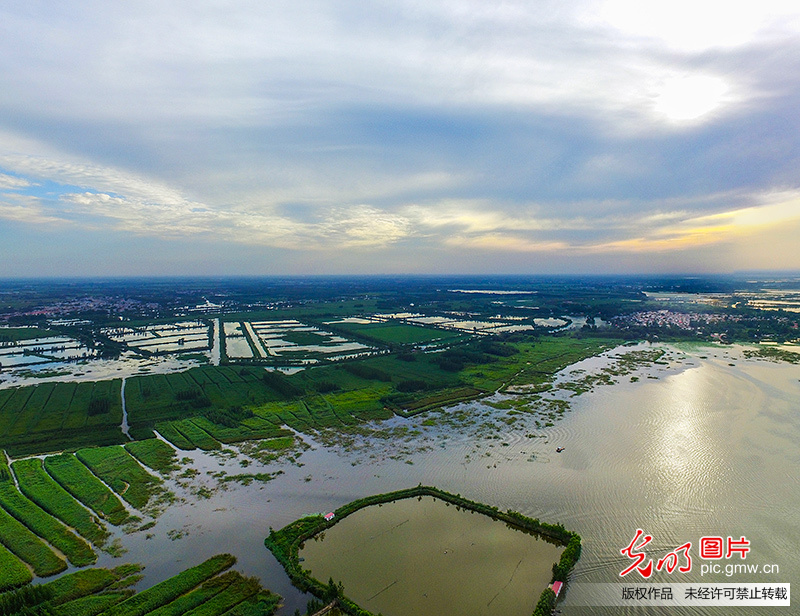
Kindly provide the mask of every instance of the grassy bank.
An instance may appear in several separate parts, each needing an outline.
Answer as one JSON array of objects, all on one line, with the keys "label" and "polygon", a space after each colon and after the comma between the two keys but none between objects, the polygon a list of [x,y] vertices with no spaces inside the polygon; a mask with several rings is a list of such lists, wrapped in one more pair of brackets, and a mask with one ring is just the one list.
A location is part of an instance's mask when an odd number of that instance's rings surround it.
[{"label": "grassy bank", "polygon": [[94,517],[82,506],[44,470],[42,460],[35,458],[30,458],[17,461],[13,463],[13,469],[23,494],[50,514],[78,532],[82,536],[95,545],[100,546],[104,545],[109,535],[108,531],[101,525],[97,523]]},{"label": "grassy bank", "polygon": [[79,460],[72,454],[67,453],[56,456],[48,456],[44,461],[44,467],[48,473],[60,485],[75,498],[91,509],[99,516],[114,525],[124,524],[130,517],[127,511],[118,498]]},{"label": "grassy bank", "polygon": [[186,570],[170,578],[143,591],[106,611],[103,616],[143,616],[172,602],[233,565],[236,559],[228,554],[223,554],[211,558],[199,565]]},{"label": "grassy bank", "polygon": [[[270,616],[280,603],[280,597],[262,588],[257,578],[246,578],[234,571],[222,573],[235,563],[235,558],[227,553],[209,559],[137,594],[130,589],[140,578],[141,565],[127,564],[112,569],[94,568],[80,570],[44,584],[23,586],[12,590],[0,591],[0,614],[33,614],[52,616],[185,616]],[[0,547],[0,564],[4,554]]]},{"label": "grassy bank", "polygon": [[86,541],[76,535],[44,510],[28,499],[19,492],[12,481],[0,482],[0,505],[5,511],[27,527],[31,531],[48,542],[64,554],[71,564],[79,567],[89,565],[96,561],[97,556]]},{"label": "grassy bank", "polygon": [[148,472],[121,446],[103,447],[82,449],[75,453],[77,458],[125,500],[137,509],[142,510],[146,507],[151,498],[164,491],[161,485],[162,481]]}]

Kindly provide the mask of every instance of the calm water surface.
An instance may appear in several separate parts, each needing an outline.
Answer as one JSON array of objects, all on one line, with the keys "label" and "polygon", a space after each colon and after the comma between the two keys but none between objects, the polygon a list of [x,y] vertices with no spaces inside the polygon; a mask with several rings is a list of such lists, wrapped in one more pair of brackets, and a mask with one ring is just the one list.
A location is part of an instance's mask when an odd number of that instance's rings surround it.
[{"label": "calm water surface", "polygon": [[[800,572],[800,478],[800,366],[743,359],[739,347],[671,347],[669,365],[656,365],[619,378],[620,382],[571,399],[572,411],[553,427],[538,430],[529,420],[509,425],[502,422],[508,413],[475,403],[465,406],[481,417],[477,425],[421,427],[425,415],[411,422],[396,417],[380,427],[415,426],[422,432],[408,442],[401,438],[366,438],[359,447],[336,445],[325,447],[303,436],[312,446],[295,464],[272,465],[268,470],[282,469],[285,473],[267,484],[235,485],[201,500],[176,486],[176,493],[188,496],[187,503],[169,508],[150,531],[120,537],[128,551],[124,560],[146,563],[146,587],[213,554],[228,551],[239,557],[238,570],[260,577],[265,585],[286,597],[283,615],[304,607],[307,598],[294,589],[262,542],[271,527],[279,528],[301,515],[328,511],[360,497],[425,483],[475,500],[562,524],[582,534],[584,550],[560,609],[567,615],[627,613],[621,608],[584,607],[590,582],[620,582],[619,574],[631,561],[619,553],[640,527],[654,537],[646,552],[655,560],[688,541],[692,541],[696,567],[686,575],[655,573],[650,582],[791,582]],[[778,565],[779,573],[700,576],[696,549],[702,535],[746,537],[752,544],[747,564]],[[193,485],[218,486],[208,473],[226,470],[231,474],[263,470],[256,464],[242,470],[241,457],[221,458],[198,452],[189,452],[201,474]],[[682,612],[679,608],[642,608],[630,614],[724,614],[724,607]],[[605,365],[606,358],[593,358],[573,367],[592,371]],[[776,608],[739,607],[736,614],[773,614]],[[115,565],[122,561],[103,556],[100,564]],[[479,427],[493,421],[496,428],[487,432]],[[462,612],[442,610],[442,616]]]},{"label": "calm water surface", "polygon": [[550,581],[553,563],[559,560],[563,548],[536,536],[513,529],[506,524],[475,512],[463,510],[443,501],[426,496],[361,509],[306,543],[301,553],[306,568],[318,579],[341,581],[348,596],[366,609],[385,616],[458,614],[462,616],[530,616],[541,592]]}]

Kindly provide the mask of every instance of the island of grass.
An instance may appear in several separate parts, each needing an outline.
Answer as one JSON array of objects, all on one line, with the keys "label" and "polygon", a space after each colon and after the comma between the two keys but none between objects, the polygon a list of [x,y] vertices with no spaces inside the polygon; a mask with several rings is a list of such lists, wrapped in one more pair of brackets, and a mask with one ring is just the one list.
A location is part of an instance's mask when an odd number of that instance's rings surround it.
[{"label": "island of grass", "polygon": [[[332,516],[310,516],[298,519],[278,531],[272,530],[264,542],[282,565],[295,586],[304,591],[310,592],[326,603],[335,602],[342,612],[355,616],[373,616],[373,612],[367,610],[345,594],[342,585],[333,583],[333,575],[327,585],[320,581],[301,565],[300,552],[306,541],[316,537],[346,517],[366,507],[414,498],[430,497],[469,511],[478,513],[503,522],[513,529],[538,535],[545,540],[565,547],[558,561],[552,565],[552,581],[566,582],[569,574],[580,557],[581,539],[576,533],[566,530],[561,524],[550,524],[533,519],[514,511],[502,511],[495,507],[475,502],[433,487],[419,485],[413,488],[362,498],[345,505],[334,511]],[[536,616],[551,613],[556,597],[551,589],[544,588],[532,614]]]}]

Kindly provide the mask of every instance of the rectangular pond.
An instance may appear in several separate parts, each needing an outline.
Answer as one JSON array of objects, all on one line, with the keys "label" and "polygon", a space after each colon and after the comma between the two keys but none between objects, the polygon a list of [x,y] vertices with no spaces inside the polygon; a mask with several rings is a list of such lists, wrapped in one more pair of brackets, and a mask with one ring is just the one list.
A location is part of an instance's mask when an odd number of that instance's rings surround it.
[{"label": "rectangular pond", "polygon": [[541,537],[513,529],[504,523],[427,495],[364,508],[346,517],[329,529],[307,541],[301,551],[302,566],[324,583],[330,578],[343,584],[345,594],[365,609],[388,616],[420,615],[441,616],[530,616],[543,589],[550,583],[553,564],[559,560],[563,548]]}]

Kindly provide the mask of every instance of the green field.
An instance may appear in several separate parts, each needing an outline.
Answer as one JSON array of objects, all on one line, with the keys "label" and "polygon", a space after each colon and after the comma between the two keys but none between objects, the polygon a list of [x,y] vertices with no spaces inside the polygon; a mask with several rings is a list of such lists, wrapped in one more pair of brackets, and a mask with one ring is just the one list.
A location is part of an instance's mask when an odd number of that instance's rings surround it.
[{"label": "green field", "polygon": [[[528,342],[500,342],[486,338],[459,343],[437,354],[415,350],[311,367],[289,377],[254,366],[201,366],[181,373],[130,377],[125,390],[131,433],[138,439],[152,438],[154,428],[177,448],[213,450],[229,443],[280,437],[282,424],[300,431],[347,426],[389,417],[393,411],[406,414],[454,404],[512,385],[549,383],[556,371],[619,342],[595,338],[581,339],[564,335],[544,338]],[[44,448],[53,448],[57,438],[73,446],[82,441],[110,442],[105,437],[113,433],[112,443],[121,437],[116,418],[117,398],[107,416],[88,417],[85,411],[91,399],[118,397],[119,380],[93,383],[51,384],[0,391],[0,436],[13,451],[41,448],[32,443],[44,434]],[[384,343],[429,342],[442,334],[456,342],[460,334],[399,323],[372,323],[368,324],[340,324],[381,337]],[[144,445],[128,445],[128,450],[146,465],[165,473],[171,463],[159,456],[170,456],[164,443]],[[58,434],[45,432],[58,424],[63,428]],[[124,498],[136,499],[136,486]],[[76,427],[83,420],[84,431]]]},{"label": "green field", "polygon": [[17,615],[28,614],[44,616],[184,616],[270,616],[278,606],[280,597],[262,588],[257,578],[246,578],[236,571],[221,573],[235,564],[235,558],[227,554],[215,556],[137,594],[128,588],[140,579],[141,565],[128,564],[112,569],[93,568],[80,570],[63,576],[53,581],[37,585],[26,585],[30,580],[30,574],[25,567],[15,569],[13,557],[0,546],[0,614]]},{"label": "green field", "polygon": [[309,346],[324,345],[330,342],[330,335],[306,331],[293,331],[289,330],[281,335],[281,339],[295,344],[301,346]]},{"label": "green field", "polygon": [[99,516],[114,525],[124,524],[130,517],[127,511],[118,498],[79,460],[72,454],[67,453],[56,456],[48,456],[44,461],[44,466],[48,473],[68,492],[75,498],[91,509]]},{"label": "green field", "polygon": [[371,323],[367,324],[347,323],[337,323],[336,328],[348,330],[381,343],[390,344],[414,344],[440,342],[450,342],[465,336],[461,333],[433,328],[401,323],[389,322],[391,323]]},{"label": "green field", "polygon": [[157,439],[148,439],[146,440],[133,442],[125,445],[125,449],[141,463],[150,468],[164,474],[168,474],[172,471],[178,469],[177,458],[175,450],[165,443]]},{"label": "green field", "polygon": [[4,327],[0,329],[0,343],[14,341],[29,340],[37,338],[45,338],[57,335],[52,331],[36,327]]},{"label": "green field", "polygon": [[231,609],[254,596],[261,591],[260,581],[256,578],[245,578],[238,573],[228,586],[204,603],[186,613],[186,616],[218,616],[226,613]]},{"label": "green field", "polygon": [[159,422],[177,420],[214,409],[224,409],[233,406],[246,406],[284,399],[284,395],[267,385],[263,380],[264,368],[254,367],[202,366],[177,374],[140,376],[128,380],[126,387],[126,402],[129,423],[134,434],[141,438],[152,435],[152,428]]},{"label": "green field", "polygon": [[31,614],[55,616],[93,616],[130,596],[134,591],[120,589],[136,581],[135,573],[142,569],[137,565],[123,565],[112,570],[104,569],[84,569],[63,576],[53,581],[33,586],[27,586],[6,592],[0,593],[0,614]]},{"label": "green field", "polygon": [[147,505],[151,498],[163,492],[162,481],[148,472],[121,446],[109,446],[105,447],[81,449],[76,454],[77,458],[86,465],[89,469],[136,509],[143,510]]},{"label": "green field", "polygon": [[[0,447],[7,449],[10,455],[16,456],[75,448],[89,444],[103,444],[123,442],[124,436],[119,428],[122,416],[120,392],[121,381],[117,379],[108,381],[51,383],[0,390]],[[89,409],[92,400],[108,400],[108,411],[91,416]]]},{"label": "green field", "polygon": [[26,584],[32,580],[32,575],[28,568],[15,556],[2,545],[0,545],[0,592]]},{"label": "green field", "polygon": [[205,603],[224,590],[232,584],[241,575],[235,572],[227,572],[205,582],[200,586],[189,592],[177,598],[173,601],[151,612],[149,616],[181,616]]},{"label": "green field", "polygon": [[35,575],[45,577],[59,573],[67,568],[67,563],[52,552],[43,541],[15,518],[8,514],[4,509],[0,508],[0,543],[20,559],[31,566]]},{"label": "green field", "polygon": [[39,458],[30,458],[17,461],[13,463],[13,468],[21,490],[23,494],[50,514],[78,532],[82,536],[97,546],[103,546],[109,535],[108,531],[101,525],[96,522],[94,516],[82,506],[44,470],[42,462]]},{"label": "green field", "polygon": [[118,604],[105,612],[104,616],[143,616],[172,602],[223,571],[231,567],[235,562],[235,558],[227,554],[222,554],[214,557],[197,566],[186,570],[177,575],[151,587]]},{"label": "green field", "polygon": [[134,565],[124,565],[115,569],[90,568],[77,571],[42,585],[52,592],[53,598],[49,603],[53,605],[66,605],[75,600],[102,591],[141,570],[141,567]]},{"label": "green field", "polygon": [[89,545],[81,538],[68,529],[60,522],[19,492],[12,481],[2,481],[0,485],[0,505],[4,510],[26,526],[37,535],[45,540],[63,553],[72,565],[85,566],[96,561],[97,557]]},{"label": "green field", "polygon": [[170,422],[171,427],[195,447],[207,451],[221,448],[221,444],[202,429],[190,419],[184,419],[179,421]]},{"label": "green field", "polygon": [[97,616],[101,614],[106,610],[129,597],[131,592],[103,592],[75,599],[57,607],[54,609],[56,616]]},{"label": "green field", "polygon": [[544,338],[535,342],[513,344],[519,353],[508,357],[501,357],[491,363],[467,367],[459,373],[464,382],[480,389],[491,391],[510,385],[537,384],[549,382],[556,373],[572,364],[597,354],[620,343],[622,341],[593,338],[579,339],[566,336]]},{"label": "green field", "polygon": [[177,429],[174,425],[174,422],[167,421],[165,422],[160,422],[155,425],[155,430],[163,437],[179,449],[187,451],[192,450],[197,448],[194,444],[181,433]]}]

